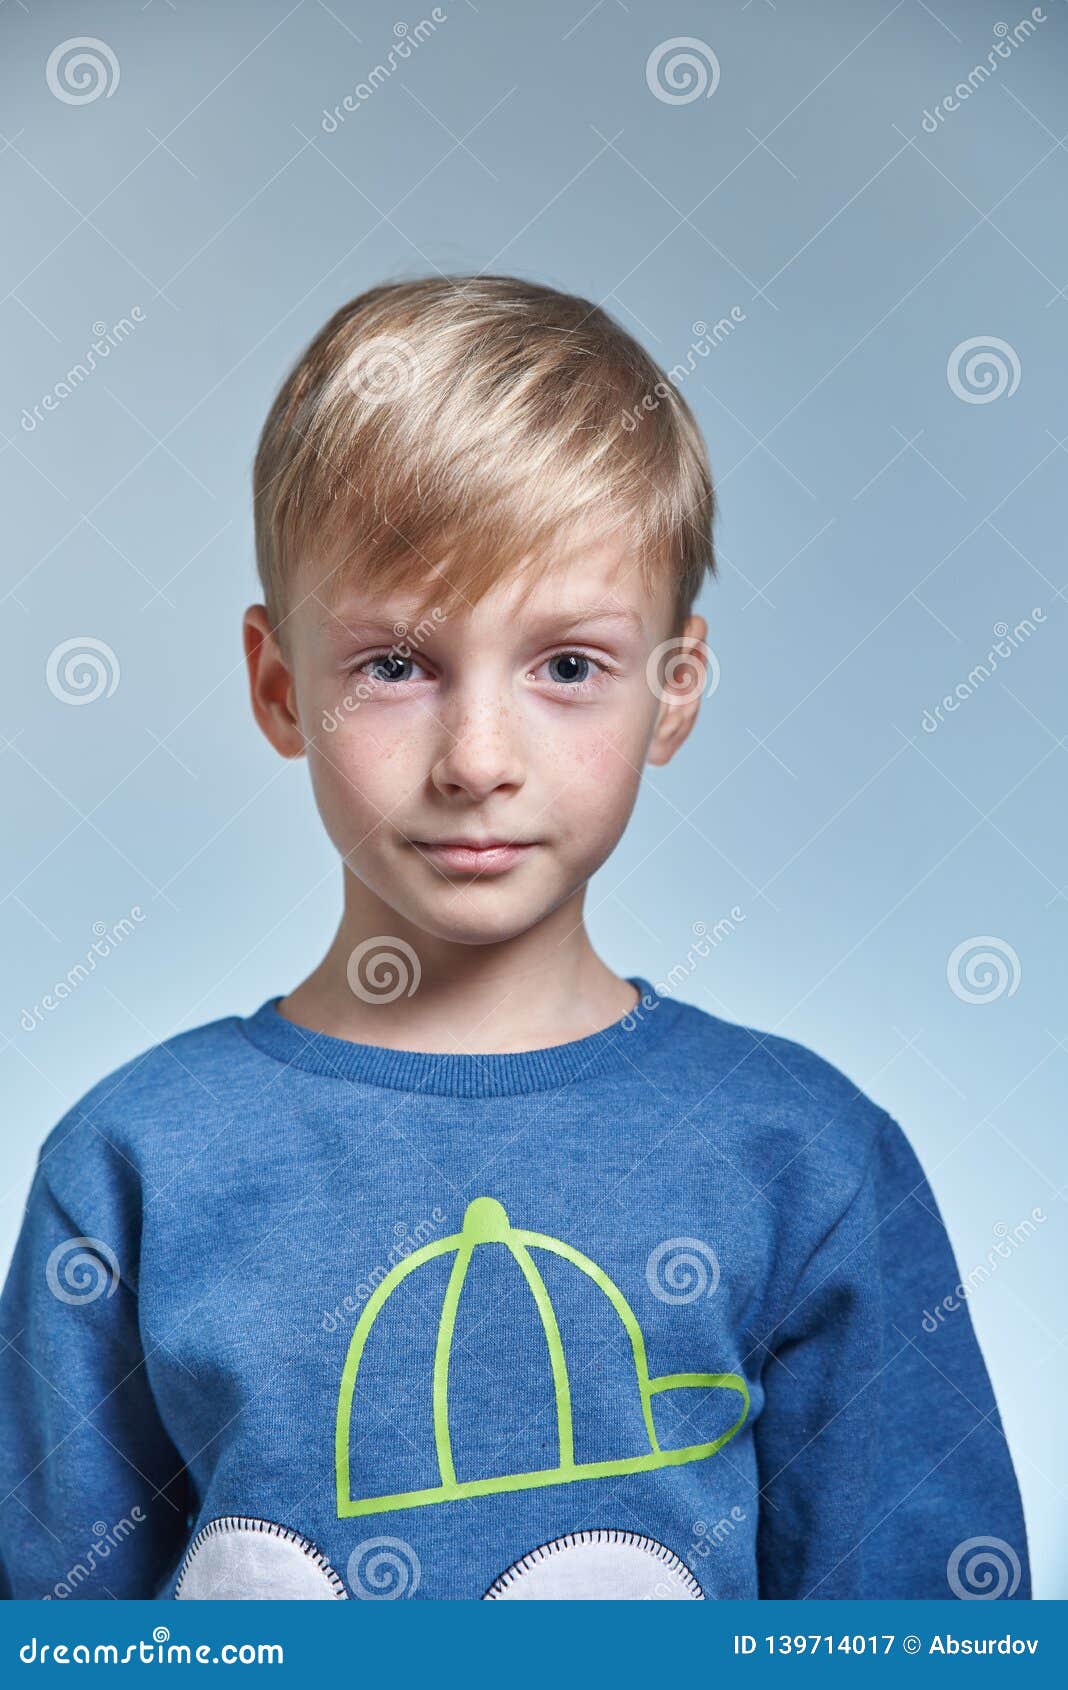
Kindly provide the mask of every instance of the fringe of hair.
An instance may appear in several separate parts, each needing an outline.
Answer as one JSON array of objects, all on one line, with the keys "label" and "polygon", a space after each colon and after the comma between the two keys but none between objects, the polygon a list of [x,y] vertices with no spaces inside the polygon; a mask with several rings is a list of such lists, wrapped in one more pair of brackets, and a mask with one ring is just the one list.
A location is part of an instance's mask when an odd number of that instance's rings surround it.
[{"label": "fringe of hair", "polygon": [[313,339],[282,384],[260,436],[253,476],[257,563],[271,625],[282,639],[286,619],[302,595],[315,594],[329,603],[353,579],[381,594],[423,590],[418,609],[475,604],[507,574],[539,574],[561,561],[578,535],[623,536],[650,592],[669,574],[676,629],[689,613],[706,575],[716,573],[712,539],[714,497],[704,444],[690,409],[663,371],[618,323],[589,301],[523,280],[497,276],[432,277],[378,286],[341,307]]}]

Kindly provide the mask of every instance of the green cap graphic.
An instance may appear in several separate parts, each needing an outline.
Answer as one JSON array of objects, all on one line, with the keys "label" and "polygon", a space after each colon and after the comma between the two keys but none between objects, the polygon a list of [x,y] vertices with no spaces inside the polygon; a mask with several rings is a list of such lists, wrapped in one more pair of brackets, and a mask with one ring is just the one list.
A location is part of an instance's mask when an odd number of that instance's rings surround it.
[{"label": "green cap graphic", "polygon": [[[352,1337],[342,1375],[337,1409],[335,1449],[338,1516],[348,1517],[590,1479],[607,1478],[698,1461],[716,1453],[741,1429],[749,1409],[749,1395],[745,1379],[734,1373],[679,1373],[650,1378],[641,1328],[629,1303],[608,1275],[589,1258],[564,1241],[512,1225],[501,1202],[482,1195],[468,1203],[461,1232],[422,1246],[399,1264],[379,1283],[362,1313]],[[455,1471],[449,1425],[448,1386],[452,1339],[461,1290],[475,1249],[484,1244],[501,1244],[512,1253],[533,1296],[544,1333],[555,1393],[559,1460],[554,1468],[459,1481]],[[350,1482],[350,1440],[353,1403],[361,1359],[373,1324],[388,1297],[408,1275],[430,1260],[451,1253],[455,1256],[442,1304],[433,1365],[433,1423],[440,1484],[432,1488],[389,1495],[353,1497]],[[629,1339],[649,1449],[638,1455],[610,1461],[575,1462],[571,1392],[564,1347],[553,1306],[531,1251],[547,1251],[570,1262],[594,1282],[611,1303]],[[729,1389],[742,1399],[741,1414],[729,1430],[711,1442],[664,1450],[659,1447],[650,1400],[660,1392],[697,1387]]]}]

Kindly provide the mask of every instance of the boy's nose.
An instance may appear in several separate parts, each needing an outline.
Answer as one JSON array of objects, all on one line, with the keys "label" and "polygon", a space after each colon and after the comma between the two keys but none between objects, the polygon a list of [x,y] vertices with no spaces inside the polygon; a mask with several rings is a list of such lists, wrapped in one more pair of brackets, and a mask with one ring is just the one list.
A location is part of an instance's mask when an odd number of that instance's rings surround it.
[{"label": "boy's nose", "polygon": [[479,800],[502,787],[519,787],[523,781],[524,762],[518,729],[509,710],[497,700],[462,710],[453,720],[447,712],[438,716],[447,746],[434,765],[432,773],[435,784],[445,795],[462,791]]}]

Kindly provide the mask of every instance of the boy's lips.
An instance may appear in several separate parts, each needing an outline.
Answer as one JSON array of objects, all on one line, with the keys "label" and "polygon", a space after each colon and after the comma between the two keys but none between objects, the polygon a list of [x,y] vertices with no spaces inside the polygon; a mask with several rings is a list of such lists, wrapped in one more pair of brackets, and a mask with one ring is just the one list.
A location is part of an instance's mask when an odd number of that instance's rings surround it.
[{"label": "boy's lips", "polygon": [[461,839],[436,841],[412,841],[418,851],[440,867],[460,872],[483,874],[499,873],[513,866],[535,847],[537,842],[512,841],[492,839],[477,842]]}]

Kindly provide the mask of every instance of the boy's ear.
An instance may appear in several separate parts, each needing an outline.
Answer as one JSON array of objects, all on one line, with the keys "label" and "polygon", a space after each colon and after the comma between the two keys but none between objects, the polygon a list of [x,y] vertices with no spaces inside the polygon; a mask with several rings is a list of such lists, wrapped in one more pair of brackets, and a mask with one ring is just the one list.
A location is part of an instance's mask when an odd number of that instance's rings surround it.
[{"label": "boy's ear", "polygon": [[259,726],[273,747],[284,757],[293,758],[304,755],[306,742],[297,717],[295,683],[263,604],[254,604],[246,610],[243,621],[243,642],[249,677],[252,709]]},{"label": "boy's ear", "polygon": [[697,716],[701,699],[708,683],[711,654],[706,644],[707,624],[703,617],[691,614],[680,634],[658,646],[648,661],[647,680],[661,704],[646,757],[648,763],[659,766],[667,763],[689,735]]}]

